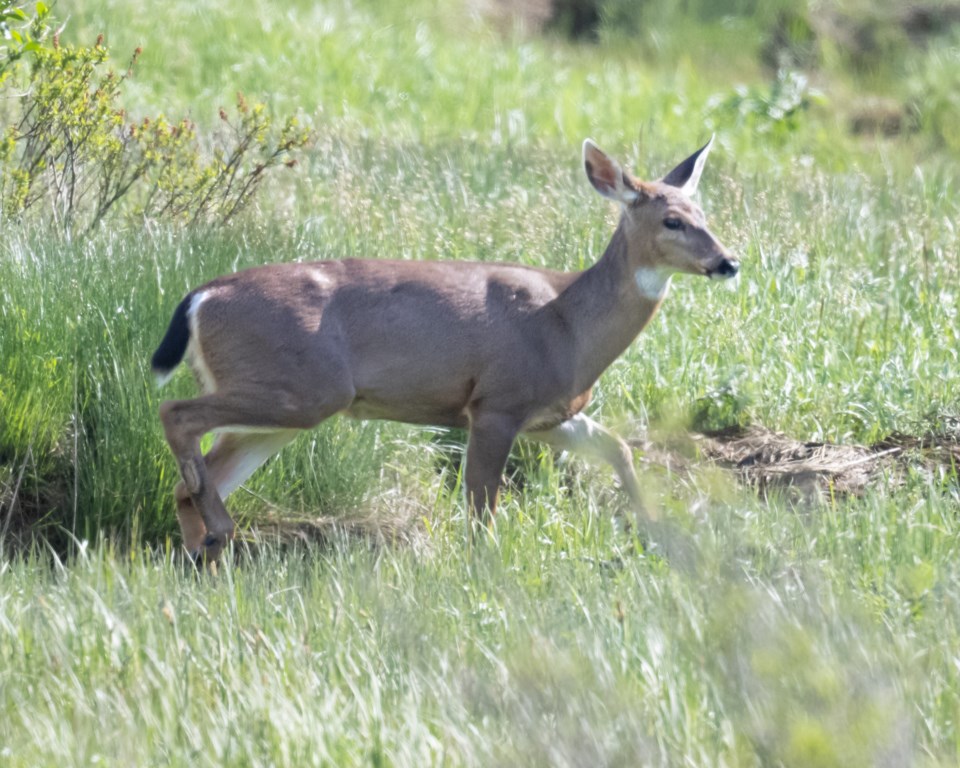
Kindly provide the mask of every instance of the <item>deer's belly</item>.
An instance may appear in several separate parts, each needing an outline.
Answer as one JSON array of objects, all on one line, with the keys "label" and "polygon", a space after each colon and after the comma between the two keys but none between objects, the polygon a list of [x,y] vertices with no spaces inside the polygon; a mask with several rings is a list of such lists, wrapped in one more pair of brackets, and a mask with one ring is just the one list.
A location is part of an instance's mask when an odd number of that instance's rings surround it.
[{"label": "deer's belly", "polygon": [[386,420],[422,425],[465,428],[469,425],[461,403],[443,403],[391,402],[357,396],[345,413],[352,418]]}]

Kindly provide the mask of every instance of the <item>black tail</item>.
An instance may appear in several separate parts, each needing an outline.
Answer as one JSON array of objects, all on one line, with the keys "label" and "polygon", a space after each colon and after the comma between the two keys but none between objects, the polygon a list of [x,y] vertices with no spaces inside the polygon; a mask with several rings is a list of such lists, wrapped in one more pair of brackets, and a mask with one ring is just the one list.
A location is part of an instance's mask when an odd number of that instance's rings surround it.
[{"label": "black tail", "polygon": [[160,377],[166,376],[182,361],[189,341],[190,333],[188,318],[188,312],[193,296],[192,292],[184,298],[175,310],[166,333],[157,349],[154,353],[151,362],[152,370]]}]

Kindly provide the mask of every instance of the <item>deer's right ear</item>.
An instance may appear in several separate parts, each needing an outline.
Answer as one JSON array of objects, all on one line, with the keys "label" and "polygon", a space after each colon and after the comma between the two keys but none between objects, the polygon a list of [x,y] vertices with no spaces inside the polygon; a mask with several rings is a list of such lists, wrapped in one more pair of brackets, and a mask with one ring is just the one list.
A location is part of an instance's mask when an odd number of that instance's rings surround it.
[{"label": "deer's right ear", "polygon": [[591,139],[585,139],[583,146],[583,156],[585,172],[592,185],[603,196],[616,201],[624,205],[629,205],[638,199],[639,193],[632,181],[623,171],[618,163],[606,155]]}]

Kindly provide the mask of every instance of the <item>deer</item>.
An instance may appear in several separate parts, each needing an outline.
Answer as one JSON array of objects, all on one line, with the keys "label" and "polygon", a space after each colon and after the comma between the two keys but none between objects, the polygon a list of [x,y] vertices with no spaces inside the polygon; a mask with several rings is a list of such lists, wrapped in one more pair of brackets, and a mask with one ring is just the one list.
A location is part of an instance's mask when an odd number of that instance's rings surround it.
[{"label": "deer", "polygon": [[[263,463],[298,435],[337,414],[468,430],[464,483],[469,519],[488,524],[495,518],[502,473],[515,440],[521,436],[611,467],[634,507],[642,510],[641,489],[628,443],[584,413],[597,379],[626,349],[660,309],[675,274],[684,273],[725,280],[738,274],[739,262],[712,234],[694,197],[714,138],[656,182],[636,179],[588,138],[583,144],[583,169],[596,192],[620,206],[619,222],[602,256],[584,271],[568,272],[510,263],[353,259],[263,264],[217,278],[189,292],[176,308],[163,339],[152,358],[152,368],[161,385],[186,358],[203,393],[192,399],[162,401],[158,415],[181,476],[173,493],[184,547],[195,561],[215,561],[234,536],[235,525],[223,501]],[[206,455],[201,454],[201,438],[212,431],[217,436]]]}]

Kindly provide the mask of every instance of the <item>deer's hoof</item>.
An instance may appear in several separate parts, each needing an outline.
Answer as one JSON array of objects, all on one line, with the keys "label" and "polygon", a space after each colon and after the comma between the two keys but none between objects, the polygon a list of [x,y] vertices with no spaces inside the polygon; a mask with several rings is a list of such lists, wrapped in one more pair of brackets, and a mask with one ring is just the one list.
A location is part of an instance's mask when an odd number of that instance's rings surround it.
[{"label": "deer's hoof", "polygon": [[190,552],[190,557],[197,568],[211,567],[215,568],[215,564],[219,559],[223,551],[228,545],[232,539],[231,534],[216,534],[208,533],[203,540],[201,546],[195,549]]}]

